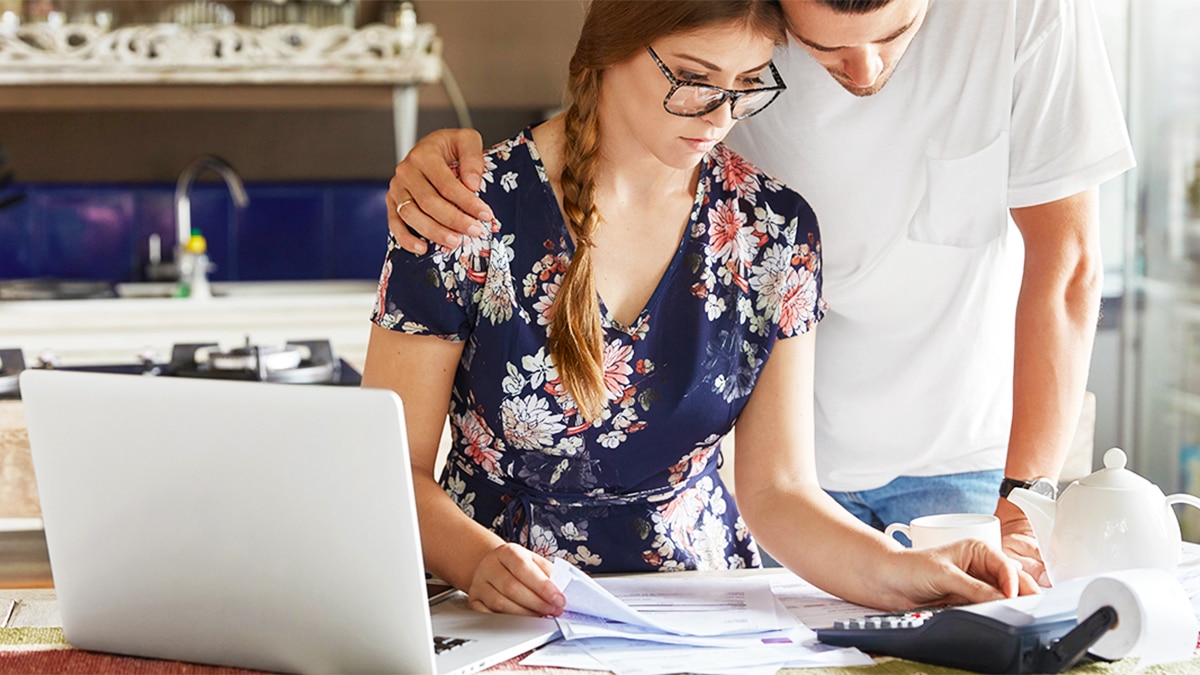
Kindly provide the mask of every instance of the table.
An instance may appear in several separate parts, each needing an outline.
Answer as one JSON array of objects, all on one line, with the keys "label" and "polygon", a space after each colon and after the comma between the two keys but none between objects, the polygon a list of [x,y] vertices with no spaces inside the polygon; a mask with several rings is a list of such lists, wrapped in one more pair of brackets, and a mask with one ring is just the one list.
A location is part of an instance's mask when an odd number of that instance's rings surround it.
[{"label": "table", "polygon": [[[256,672],[237,668],[202,665],[106,654],[75,649],[65,641],[60,624],[55,593],[52,588],[0,590],[0,673],[131,674],[153,673],[163,675],[245,675]],[[779,672],[793,675],[958,675],[963,671],[880,656],[872,667],[796,669]],[[1189,662],[1151,667],[1138,672],[1136,660],[1128,659],[1112,663],[1080,666],[1069,672],[1081,675],[1200,675],[1200,655]],[[519,657],[488,669],[489,673],[519,672],[537,675],[583,675],[596,672],[560,669],[533,669],[519,666]]]}]

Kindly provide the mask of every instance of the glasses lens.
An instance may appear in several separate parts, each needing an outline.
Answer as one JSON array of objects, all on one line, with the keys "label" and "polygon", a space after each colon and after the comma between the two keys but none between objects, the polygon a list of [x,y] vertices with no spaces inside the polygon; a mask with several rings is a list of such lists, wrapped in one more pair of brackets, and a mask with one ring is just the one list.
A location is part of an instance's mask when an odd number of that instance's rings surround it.
[{"label": "glasses lens", "polygon": [[737,119],[741,119],[752,115],[760,111],[773,102],[780,92],[778,91],[762,91],[747,94],[738,98],[733,107],[732,116]]},{"label": "glasses lens", "polygon": [[667,110],[675,114],[690,116],[704,114],[715,109],[726,100],[726,95],[722,92],[713,88],[695,85],[685,85],[677,88],[666,103]]}]

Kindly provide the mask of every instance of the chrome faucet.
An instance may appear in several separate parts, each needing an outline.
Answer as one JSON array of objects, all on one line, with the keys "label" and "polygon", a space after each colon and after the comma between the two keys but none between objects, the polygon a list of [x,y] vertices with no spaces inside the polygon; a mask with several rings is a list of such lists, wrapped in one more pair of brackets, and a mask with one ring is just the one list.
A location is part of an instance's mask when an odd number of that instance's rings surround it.
[{"label": "chrome faucet", "polygon": [[229,189],[235,204],[238,208],[246,206],[249,202],[241,177],[227,161],[212,155],[202,155],[191,161],[182,171],[177,182],[174,199],[177,225],[177,255],[185,249],[191,236],[191,220],[190,189],[197,176],[206,169],[212,169],[222,177]]},{"label": "chrome faucet", "polygon": [[[198,299],[206,299],[212,296],[208,276],[211,266],[203,237],[192,235],[191,218],[190,189],[197,176],[206,169],[211,169],[223,177],[237,207],[244,207],[249,201],[240,177],[227,161],[211,155],[203,155],[191,161],[182,172],[177,182],[175,196],[177,227],[177,244],[175,261],[179,282],[174,293],[175,297],[186,297]],[[152,258],[154,247],[151,241]]]}]

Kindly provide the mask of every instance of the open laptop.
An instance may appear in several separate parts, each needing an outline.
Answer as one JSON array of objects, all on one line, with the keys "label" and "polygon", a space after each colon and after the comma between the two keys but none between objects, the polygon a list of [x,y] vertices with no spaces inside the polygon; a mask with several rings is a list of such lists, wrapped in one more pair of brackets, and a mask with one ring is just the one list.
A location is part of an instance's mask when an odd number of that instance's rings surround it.
[{"label": "open laptop", "polygon": [[[401,402],[393,392],[383,390],[35,370],[26,370],[20,382],[54,583],[65,637],[74,647],[125,654],[278,671],[337,673],[467,673],[501,662],[558,636],[554,620],[483,614],[469,610],[462,595],[430,606],[427,597]],[[434,640],[450,648],[435,655]]]}]

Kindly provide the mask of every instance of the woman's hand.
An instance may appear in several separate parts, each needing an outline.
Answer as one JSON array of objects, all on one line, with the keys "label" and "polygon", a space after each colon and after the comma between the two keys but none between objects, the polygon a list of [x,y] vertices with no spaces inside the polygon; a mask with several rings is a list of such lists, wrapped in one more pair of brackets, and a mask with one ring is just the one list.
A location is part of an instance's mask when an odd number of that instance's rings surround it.
[{"label": "woman's hand", "polygon": [[516,544],[506,543],[491,550],[478,564],[468,589],[468,603],[471,608],[480,611],[533,616],[561,616],[566,598],[550,579],[552,565],[551,561]]},{"label": "woman's hand", "polygon": [[890,571],[886,580],[894,595],[886,594],[882,597],[891,610],[938,604],[970,604],[1036,593],[1040,590],[1033,578],[1022,569],[1019,562],[977,540],[964,540],[944,546],[928,549],[896,551],[894,559],[884,563]]},{"label": "woman's hand", "polygon": [[427,245],[418,235],[450,248],[458,247],[462,235],[479,236],[484,232],[478,221],[490,222],[493,218],[490,208],[475,193],[480,187],[484,170],[482,140],[478,133],[469,129],[446,129],[434,132],[420,140],[396,168],[387,196],[389,230],[402,248],[418,255],[426,253]]}]

